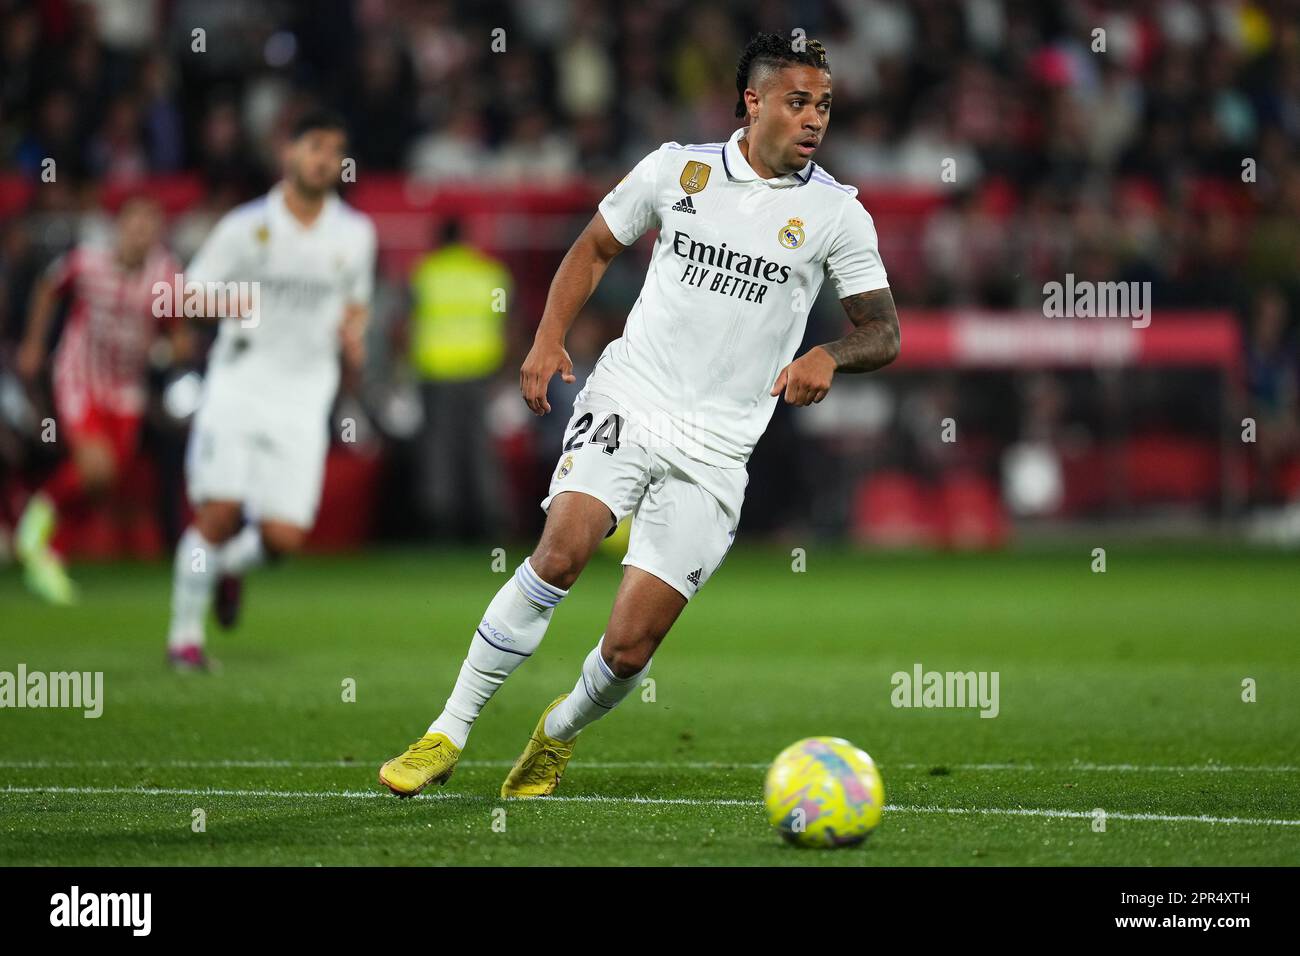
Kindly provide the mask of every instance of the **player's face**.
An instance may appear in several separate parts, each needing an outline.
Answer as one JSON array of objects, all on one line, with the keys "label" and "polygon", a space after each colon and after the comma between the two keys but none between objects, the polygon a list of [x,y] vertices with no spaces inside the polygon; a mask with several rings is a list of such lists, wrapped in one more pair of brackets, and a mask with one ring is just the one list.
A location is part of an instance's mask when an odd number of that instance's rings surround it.
[{"label": "player's face", "polygon": [[753,133],[766,147],[764,151],[766,161],[781,174],[802,170],[810,160],[824,137],[830,119],[831,99],[831,78],[829,72],[806,65],[794,65],[777,70],[761,92],[761,103],[759,113],[753,124]]},{"label": "player's face", "polygon": [[320,129],[306,132],[291,144],[288,156],[288,171],[295,181],[295,185],[307,194],[318,195],[330,189],[338,182],[347,139],[340,130]]},{"label": "player's face", "polygon": [[132,266],[138,265],[159,238],[162,225],[162,214],[156,203],[146,199],[136,199],[126,204],[118,216],[117,237],[118,256],[125,265]]}]

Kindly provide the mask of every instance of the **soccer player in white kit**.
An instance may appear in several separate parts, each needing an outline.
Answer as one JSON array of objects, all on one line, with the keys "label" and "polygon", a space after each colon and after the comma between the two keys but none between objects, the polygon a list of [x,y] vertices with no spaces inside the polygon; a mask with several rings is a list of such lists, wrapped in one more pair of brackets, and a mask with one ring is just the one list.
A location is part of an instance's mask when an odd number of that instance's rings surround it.
[{"label": "soccer player in white kit", "polygon": [[[537,649],[554,612],[601,541],[627,515],[633,516],[624,575],[605,631],[587,657],[573,690],[550,703],[500,790],[503,797],[537,797],[554,793],[581,729],[611,710],[641,681],[659,644],[692,596],[719,567],[736,533],[747,476],[745,465],[779,399],[799,407],[823,400],[836,372],[867,372],[892,362],[900,346],[898,322],[873,224],[852,187],[843,186],[810,161],[830,122],[831,76],[822,44],[808,40],[798,49],[776,34],[752,39],[739,60],[737,116],[750,120],[725,143],[683,146],[669,142],[643,159],[609,195],[557,270],[534,344],[520,371],[522,395],[534,414],[548,414],[547,384],[555,373],[574,381],[563,337],[612,259],[652,227],[660,229],[645,281],[622,336],[608,345],[577,398],[546,499],[547,519],[540,543],[486,607],[445,708],[423,737],[379,769],[380,782],[402,797],[449,779],[481,708],[514,669]],[[793,358],[804,333],[809,309],[827,275],[855,328],[846,336]]]},{"label": "soccer player in white kit", "polygon": [[176,550],[168,659],[177,669],[207,669],[204,622],[215,587],[218,591],[218,620],[232,624],[243,573],[270,558],[297,552],[315,521],[329,443],[328,415],[340,381],[340,361],[359,368],[373,282],[377,240],[372,222],[335,195],[347,140],[342,120],[329,112],[314,112],[300,119],[284,154],[284,179],[264,197],[233,210],[219,221],[184,273],[186,292],[228,289],[220,327],[210,355],[202,402],[194,420],[186,461],[187,492],[195,511],[194,523],[183,533]]}]

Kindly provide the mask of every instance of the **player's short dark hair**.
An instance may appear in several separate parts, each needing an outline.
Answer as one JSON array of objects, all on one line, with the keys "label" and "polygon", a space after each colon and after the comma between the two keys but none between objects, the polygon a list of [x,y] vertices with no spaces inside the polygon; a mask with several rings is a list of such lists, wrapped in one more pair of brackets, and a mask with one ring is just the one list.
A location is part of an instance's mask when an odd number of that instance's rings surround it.
[{"label": "player's short dark hair", "polygon": [[297,140],[307,133],[320,130],[336,130],[347,136],[347,128],[346,121],[340,113],[332,110],[319,108],[306,111],[296,120],[292,128],[292,139]]},{"label": "player's short dark hair", "polygon": [[739,119],[747,114],[744,93],[755,70],[765,68],[801,64],[829,72],[829,63],[824,46],[818,40],[804,39],[790,39],[774,33],[759,33],[752,38],[743,50],[738,63],[736,77],[738,99],[735,114]]}]

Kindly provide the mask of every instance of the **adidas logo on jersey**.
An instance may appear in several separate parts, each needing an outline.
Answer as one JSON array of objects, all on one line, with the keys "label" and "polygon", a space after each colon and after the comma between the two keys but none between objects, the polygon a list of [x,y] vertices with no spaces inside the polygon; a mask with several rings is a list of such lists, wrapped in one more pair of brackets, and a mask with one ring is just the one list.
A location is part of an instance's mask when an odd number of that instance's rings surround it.
[{"label": "adidas logo on jersey", "polygon": [[702,574],[702,568],[697,568],[686,576],[689,583],[694,587],[699,587],[700,581]]},{"label": "adidas logo on jersey", "polygon": [[695,215],[697,211],[693,204],[692,197],[688,195],[671,207],[671,211],[680,211]]}]

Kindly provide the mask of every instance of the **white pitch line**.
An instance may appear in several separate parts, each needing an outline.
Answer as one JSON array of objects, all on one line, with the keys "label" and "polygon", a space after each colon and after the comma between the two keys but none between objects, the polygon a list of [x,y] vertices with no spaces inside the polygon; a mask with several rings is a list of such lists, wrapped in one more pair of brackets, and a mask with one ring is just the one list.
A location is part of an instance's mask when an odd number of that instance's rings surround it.
[{"label": "white pitch line", "polygon": [[[388,793],[377,790],[311,791],[290,791],[259,789],[89,787],[8,787],[0,792],[18,795],[104,795],[171,796],[306,799],[392,799]],[[1039,817],[1057,819],[1093,819],[1094,812],[1033,808],[980,808],[886,805],[886,810],[892,813]],[[545,802],[633,805],[733,806],[758,809],[762,801],[725,798],[709,799],[692,798],[618,797],[596,795],[548,796]],[[1232,825],[1300,826],[1300,819],[1280,819],[1118,812],[1107,812],[1106,819],[1139,822],[1198,823]],[[466,800],[493,803],[505,802],[478,795],[455,793],[436,793],[417,796],[420,800]]]},{"label": "white pitch line", "polygon": [[[1018,816],[1072,819],[1093,819],[1096,815],[1094,811],[1077,811],[1031,808],[974,808],[919,806],[893,806],[887,805],[885,809],[905,812],[968,815]],[[1106,811],[1105,819],[1144,822],[1192,822],[1234,825],[1238,824],[1282,826],[1300,826],[1300,819],[1276,819],[1229,817],[1218,817],[1207,815],[1178,815],[1135,812],[1114,812]]]},{"label": "white pitch line", "polygon": [[[353,790],[331,791],[303,790],[289,791],[265,789],[93,787],[26,787],[6,786],[0,793],[24,794],[89,795],[199,796],[255,798],[265,797],[288,799],[307,798],[330,799],[396,799],[389,792],[382,790]],[[762,801],[725,798],[711,799],[688,798],[626,797],[610,797],[598,795],[547,797],[550,802],[567,802],[705,806],[735,806],[758,807]],[[414,800],[470,800],[499,803],[503,801],[473,794],[449,793],[419,794]]]},{"label": "white pitch line", "polygon": [[889,765],[899,769],[931,769],[941,767],[951,770],[978,771],[1022,771],[1059,773],[1072,771],[1093,772],[1139,772],[1184,773],[1206,772],[1213,773],[1243,772],[1286,773],[1300,772],[1300,766],[1290,765],[1231,765],[1209,764],[1187,765],[1146,765],[1127,763],[1108,764],[1084,762],[1074,762],[1065,764],[1047,765],[1028,763],[977,763],[955,764],[927,763],[905,763]]},{"label": "white pitch line", "polygon": [[[1300,765],[1144,765],[1128,763],[1105,764],[1084,762],[1052,765],[1025,763],[962,763],[952,764],[911,762],[881,765],[882,770],[928,770],[941,768],[952,771],[1015,771],[1065,773],[1072,772],[1237,773],[1300,773]],[[304,761],[268,759],[190,761],[180,760],[158,762],[122,760],[74,761],[26,760],[0,760],[0,769],[63,769],[92,767],[140,769],[294,769],[339,768],[368,768],[371,762],[338,760]],[[768,763],[711,761],[698,762],[650,761],[582,761],[580,767],[588,769],[767,770]],[[512,766],[514,762],[505,760],[465,760],[458,764],[463,767],[495,768]],[[377,767],[383,758],[374,758],[373,763]]]}]

